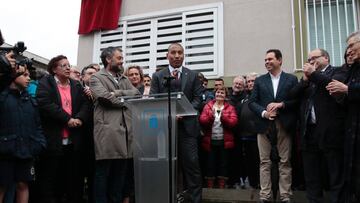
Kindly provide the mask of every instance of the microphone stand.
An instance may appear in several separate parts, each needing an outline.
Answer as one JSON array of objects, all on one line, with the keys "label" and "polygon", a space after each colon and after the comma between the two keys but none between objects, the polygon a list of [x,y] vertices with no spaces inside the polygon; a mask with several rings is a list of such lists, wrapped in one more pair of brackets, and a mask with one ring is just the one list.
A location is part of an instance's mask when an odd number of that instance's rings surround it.
[{"label": "microphone stand", "polygon": [[172,123],[171,104],[171,80],[173,80],[176,78],[172,76],[167,76],[169,77],[164,77],[164,86],[167,87],[168,91],[168,115],[168,155],[169,163],[168,161],[169,167],[169,200],[170,198],[169,203],[173,203],[173,188],[172,183],[173,185],[172,176],[172,133]]}]

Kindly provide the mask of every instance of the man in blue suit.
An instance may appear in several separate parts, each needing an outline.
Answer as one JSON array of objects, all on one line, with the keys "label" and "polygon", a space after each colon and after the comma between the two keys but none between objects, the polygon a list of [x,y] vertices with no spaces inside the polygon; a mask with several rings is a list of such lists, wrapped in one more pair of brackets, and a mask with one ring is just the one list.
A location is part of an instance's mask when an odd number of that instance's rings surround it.
[{"label": "man in blue suit", "polygon": [[258,142],[260,161],[260,184],[261,188],[260,193],[260,202],[269,202],[271,199],[271,161],[270,159],[271,145],[268,135],[271,124],[275,122],[277,142],[277,148],[280,159],[279,164],[279,184],[280,200],[283,202],[289,202],[292,194],[291,187],[292,180],[290,160],[291,148],[291,136],[292,132],[295,128],[296,122],[296,100],[291,100],[287,98],[287,94],[298,82],[295,76],[284,72],[281,68],[282,62],[282,55],[279,49],[271,49],[266,52],[265,61],[265,66],[268,72],[255,80],[254,88],[250,100],[249,107],[260,118],[257,124]]}]

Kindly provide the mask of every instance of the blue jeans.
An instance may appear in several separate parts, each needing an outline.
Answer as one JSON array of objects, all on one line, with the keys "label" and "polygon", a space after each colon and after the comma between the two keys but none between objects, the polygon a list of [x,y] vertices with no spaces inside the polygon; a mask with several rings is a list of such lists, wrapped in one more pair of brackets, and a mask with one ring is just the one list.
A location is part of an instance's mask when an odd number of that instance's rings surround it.
[{"label": "blue jeans", "polygon": [[95,166],[94,189],[94,195],[95,195],[94,199],[96,203],[121,203],[123,199],[123,191],[125,183],[126,177],[127,166],[128,164],[127,159],[110,159],[108,160],[100,160],[96,161]]}]

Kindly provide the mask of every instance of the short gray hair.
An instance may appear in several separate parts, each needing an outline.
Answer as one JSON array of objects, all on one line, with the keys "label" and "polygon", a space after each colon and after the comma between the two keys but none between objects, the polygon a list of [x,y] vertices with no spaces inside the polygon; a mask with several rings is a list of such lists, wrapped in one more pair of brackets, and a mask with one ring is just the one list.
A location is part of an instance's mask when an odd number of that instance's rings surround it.
[{"label": "short gray hair", "polygon": [[250,72],[252,73],[249,73],[245,76],[248,77],[258,77],[258,73],[254,72]]},{"label": "short gray hair", "polygon": [[356,39],[360,41],[360,31],[356,31],[352,33],[347,37],[346,42],[347,42],[347,44],[350,39],[356,37],[354,38],[358,38]]},{"label": "short gray hair", "polygon": [[240,79],[243,83],[244,85],[246,82],[246,81],[244,77],[240,75],[236,76],[233,80],[233,83],[235,79]]}]

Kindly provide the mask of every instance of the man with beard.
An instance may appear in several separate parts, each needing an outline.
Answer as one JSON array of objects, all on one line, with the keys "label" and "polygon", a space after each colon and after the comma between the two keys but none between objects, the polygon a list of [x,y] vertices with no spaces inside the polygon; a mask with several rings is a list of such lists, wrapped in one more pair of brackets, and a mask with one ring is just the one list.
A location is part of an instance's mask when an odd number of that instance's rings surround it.
[{"label": "man with beard", "polygon": [[349,35],[347,39],[348,48],[348,55],[354,62],[349,68],[347,78],[344,83],[337,80],[334,80],[330,83],[326,87],[330,94],[338,98],[341,98],[347,108],[345,139],[344,155],[345,163],[344,171],[345,179],[344,189],[346,200],[345,202],[360,202],[360,130],[360,108],[359,104],[360,100],[360,30]]},{"label": "man with beard", "polygon": [[94,186],[95,202],[121,202],[124,197],[122,191],[124,190],[127,171],[129,160],[133,155],[132,143],[133,139],[131,124],[131,110],[121,102],[117,97],[122,96],[132,96],[140,94],[139,92],[124,75],[120,74],[123,72],[123,56],[121,48],[109,47],[102,51],[100,58],[105,67],[92,76],[90,80],[90,89],[93,94],[94,100],[94,133],[95,155],[96,160],[95,165],[95,173]]}]

